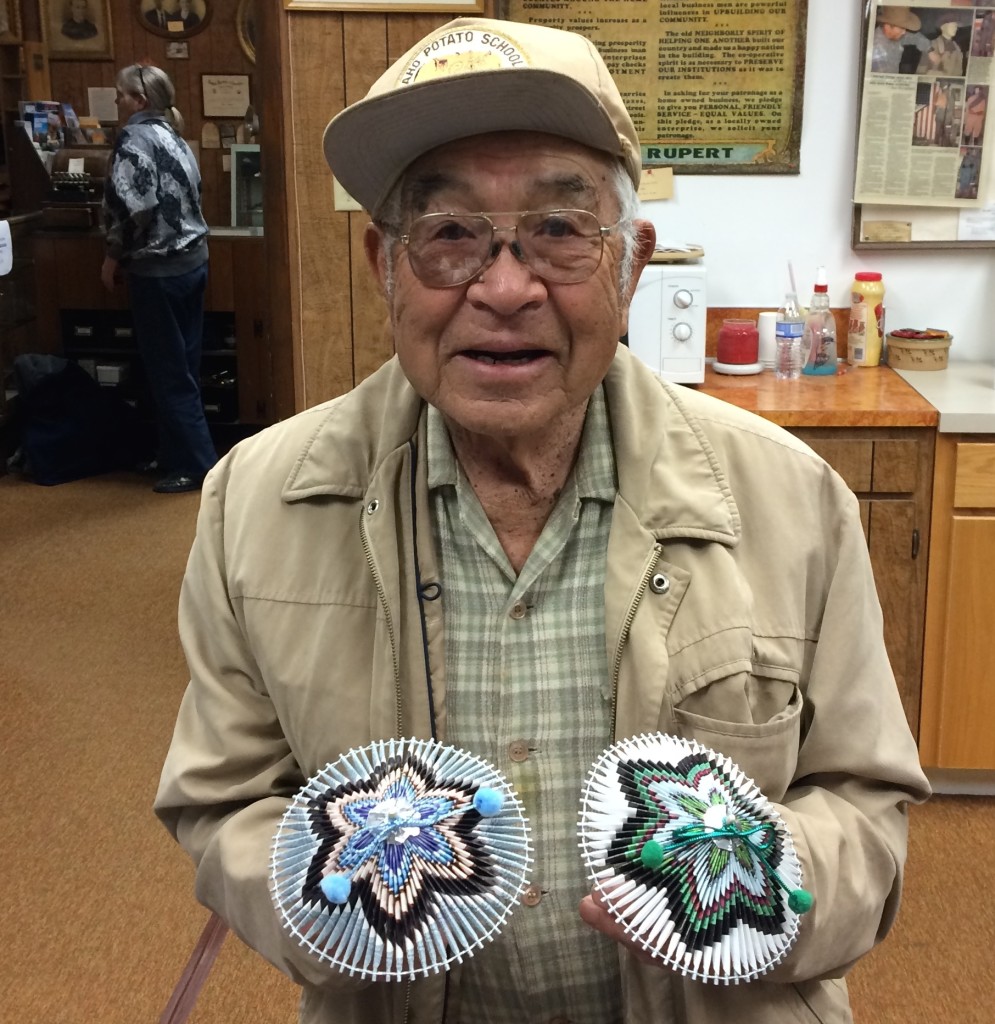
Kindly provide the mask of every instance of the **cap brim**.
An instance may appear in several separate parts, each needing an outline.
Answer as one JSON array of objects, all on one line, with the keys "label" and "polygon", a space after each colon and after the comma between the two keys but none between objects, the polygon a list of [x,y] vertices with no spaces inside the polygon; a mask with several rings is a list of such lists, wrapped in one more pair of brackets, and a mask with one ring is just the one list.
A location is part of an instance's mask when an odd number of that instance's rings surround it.
[{"label": "cap brim", "polygon": [[323,139],[324,156],[341,186],[370,212],[375,212],[405,168],[423,154],[440,145],[466,137],[500,131],[535,131],[566,137],[624,160],[630,159],[607,112],[587,89],[562,74],[540,69],[510,69],[434,79],[352,105],[336,116],[327,127]]}]

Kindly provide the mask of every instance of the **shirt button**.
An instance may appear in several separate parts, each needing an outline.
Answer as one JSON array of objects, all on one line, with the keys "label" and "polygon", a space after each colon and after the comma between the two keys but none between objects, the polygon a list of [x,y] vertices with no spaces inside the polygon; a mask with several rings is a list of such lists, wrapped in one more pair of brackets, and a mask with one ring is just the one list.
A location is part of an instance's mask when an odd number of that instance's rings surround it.
[{"label": "shirt button", "polygon": [[526,616],[527,610],[526,604],[522,601],[517,601],[511,608],[509,613],[511,618],[517,620],[521,620]]},{"label": "shirt button", "polygon": [[540,902],[542,898],[542,894],[538,885],[534,884],[530,884],[526,889],[522,897],[522,902],[526,905],[532,907],[537,906]]},{"label": "shirt button", "polygon": [[523,740],[516,740],[509,744],[508,750],[508,754],[511,760],[518,763],[526,761],[529,755],[529,751],[527,743]]}]

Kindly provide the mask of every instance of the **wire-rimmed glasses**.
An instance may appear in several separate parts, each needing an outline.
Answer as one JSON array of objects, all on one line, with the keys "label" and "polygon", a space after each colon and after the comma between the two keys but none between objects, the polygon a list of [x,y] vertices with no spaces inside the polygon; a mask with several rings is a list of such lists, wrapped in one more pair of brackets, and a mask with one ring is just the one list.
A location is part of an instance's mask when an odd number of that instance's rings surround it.
[{"label": "wire-rimmed glasses", "polygon": [[[497,258],[503,243],[495,236],[510,232],[514,237],[508,244],[513,255],[539,277],[551,283],[578,283],[590,277],[600,265],[605,238],[617,225],[603,226],[593,212],[582,210],[558,209],[543,211],[519,211],[466,214],[449,212],[426,214],[415,219],[399,240],[407,249],[409,262],[414,273],[425,285],[437,288],[456,287],[474,279]],[[493,218],[516,218],[513,224],[497,227]]]}]

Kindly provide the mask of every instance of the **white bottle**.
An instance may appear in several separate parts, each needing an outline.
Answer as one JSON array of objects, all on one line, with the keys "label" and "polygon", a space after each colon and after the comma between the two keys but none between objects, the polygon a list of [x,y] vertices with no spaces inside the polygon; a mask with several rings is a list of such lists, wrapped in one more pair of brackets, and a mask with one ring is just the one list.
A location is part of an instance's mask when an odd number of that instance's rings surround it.
[{"label": "white bottle", "polygon": [[775,378],[781,380],[791,380],[800,378],[802,366],[802,340],[804,323],[794,292],[788,292],[783,307],[778,311],[775,329]]}]

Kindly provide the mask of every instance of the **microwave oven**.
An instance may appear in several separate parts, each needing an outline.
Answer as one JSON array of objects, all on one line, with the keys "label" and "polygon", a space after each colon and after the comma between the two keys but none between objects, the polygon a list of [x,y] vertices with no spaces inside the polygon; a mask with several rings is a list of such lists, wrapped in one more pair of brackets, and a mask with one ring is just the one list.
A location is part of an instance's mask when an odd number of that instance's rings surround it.
[{"label": "microwave oven", "polygon": [[660,377],[676,383],[702,383],[705,377],[707,305],[706,292],[706,267],[698,260],[659,260],[654,257],[644,268],[630,306],[627,339],[629,349]]}]

